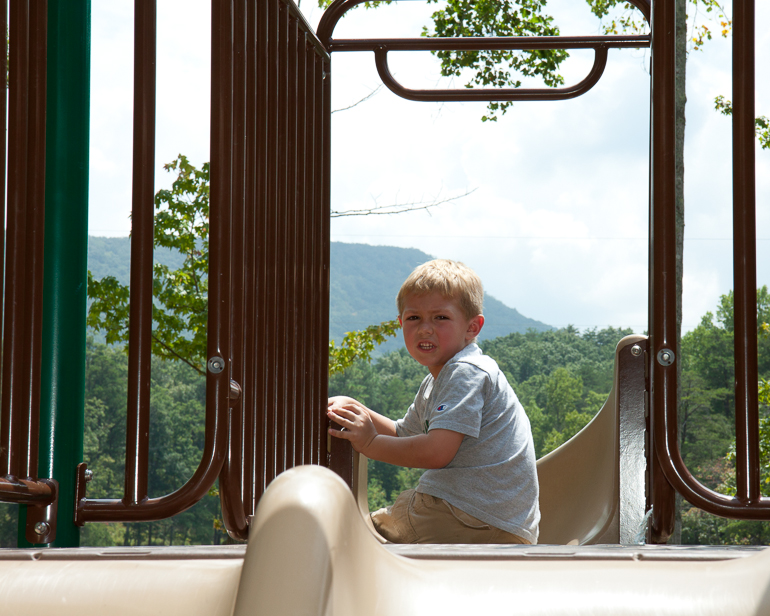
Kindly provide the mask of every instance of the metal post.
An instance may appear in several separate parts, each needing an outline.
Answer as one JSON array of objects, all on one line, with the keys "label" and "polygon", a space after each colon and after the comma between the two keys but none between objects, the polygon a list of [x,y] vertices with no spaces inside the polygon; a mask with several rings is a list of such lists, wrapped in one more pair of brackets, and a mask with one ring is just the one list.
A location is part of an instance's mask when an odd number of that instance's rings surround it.
[{"label": "metal post", "polygon": [[734,301],[736,453],[736,490],[738,500],[749,503],[758,502],[761,497],[760,481],[758,387],[757,322],[756,229],[755,94],[755,8],[753,0],[741,0],[734,3],[733,64],[733,207]]},{"label": "metal post", "polygon": [[[39,475],[59,481],[59,516],[56,539],[50,546],[75,547],[79,545],[79,532],[70,513],[74,508],[76,467],[83,457],[86,308],[90,56],[90,0],[49,0],[46,143],[46,179],[45,274],[43,328]],[[29,545],[23,538],[26,514],[24,506],[21,512],[19,546]]]}]

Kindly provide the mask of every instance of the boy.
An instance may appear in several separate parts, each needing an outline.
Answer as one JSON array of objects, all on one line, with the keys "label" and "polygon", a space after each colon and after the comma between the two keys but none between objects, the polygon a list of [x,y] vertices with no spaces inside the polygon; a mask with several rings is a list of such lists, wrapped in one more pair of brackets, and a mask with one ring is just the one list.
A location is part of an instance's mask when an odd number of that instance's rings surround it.
[{"label": "boy", "polygon": [[403,284],[396,301],[408,353],[429,371],[405,417],[395,422],[371,410],[352,398],[342,396],[329,399],[328,417],[342,426],[342,430],[329,429],[333,436],[349,440],[355,450],[372,459],[407,467],[426,469],[416,489],[403,492],[392,506],[370,514],[376,530],[389,541],[400,543],[536,543],[539,524],[538,489],[533,442],[528,418],[496,362],[483,354],[475,342],[483,326],[483,289],[479,277],[462,263],[435,259],[416,268]]}]

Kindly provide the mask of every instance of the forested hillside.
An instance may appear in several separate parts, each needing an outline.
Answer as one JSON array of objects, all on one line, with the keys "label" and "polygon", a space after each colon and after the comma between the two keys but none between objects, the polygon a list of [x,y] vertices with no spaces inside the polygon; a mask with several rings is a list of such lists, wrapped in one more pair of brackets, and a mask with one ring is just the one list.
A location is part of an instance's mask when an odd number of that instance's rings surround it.
[{"label": "forested hillside", "polygon": [[[339,342],[345,333],[396,318],[395,297],[402,282],[415,267],[433,258],[420,250],[394,247],[331,242],[330,313],[329,338]],[[88,268],[97,280],[109,275],[113,276],[122,284],[128,284],[130,276],[130,238],[108,238],[90,236],[88,250]],[[514,308],[510,308],[492,296],[485,295],[485,315],[487,319],[480,339],[490,339],[513,332],[525,332],[530,329],[540,331],[553,329],[548,325],[522,315]],[[159,247],[155,252],[154,259],[174,270],[181,266],[184,259],[180,253]],[[389,340],[377,350],[377,356],[404,346],[399,335],[395,340]]]},{"label": "forested hillside", "polygon": [[[682,343],[682,404],[680,410],[680,440],[684,459],[697,478],[710,488],[735,494],[734,462],[730,453],[734,445],[734,398],[735,376],[733,353],[733,293],[722,296],[715,313],[705,314],[699,326],[684,336]],[[684,543],[701,544],[770,544],[770,523],[764,522],[726,520],[703,514],[693,507],[684,513],[682,539]],[[760,453],[761,487],[763,495],[770,496],[770,377],[770,297],[767,286],[757,292],[759,333],[758,338],[758,368],[760,380]]]},{"label": "forested hillside", "polygon": [[[362,329],[372,324],[394,319],[396,315],[395,298],[402,283],[415,267],[435,258],[419,250],[393,247],[332,242],[331,248],[330,307],[330,338],[339,341],[347,331]],[[531,329],[538,331],[551,330],[550,326],[522,315],[514,308],[510,308],[492,296],[485,294],[484,311],[486,321],[479,338],[483,340],[499,337],[514,332],[524,333]],[[390,340],[380,347],[378,355],[404,347],[399,335],[396,340]]]},{"label": "forested hillside", "polygon": [[[181,362],[165,361],[153,358],[150,414],[149,495],[158,496],[174,491],[190,478],[200,462],[204,440],[205,378]],[[92,498],[122,498],[123,492],[125,437],[127,355],[120,349],[89,341],[87,348],[84,460],[94,472],[94,478],[88,485],[88,496]],[[151,523],[86,525],[81,535],[83,545],[219,544],[225,542],[226,535],[213,526],[219,515],[219,498],[209,495],[191,509],[171,519]]]}]

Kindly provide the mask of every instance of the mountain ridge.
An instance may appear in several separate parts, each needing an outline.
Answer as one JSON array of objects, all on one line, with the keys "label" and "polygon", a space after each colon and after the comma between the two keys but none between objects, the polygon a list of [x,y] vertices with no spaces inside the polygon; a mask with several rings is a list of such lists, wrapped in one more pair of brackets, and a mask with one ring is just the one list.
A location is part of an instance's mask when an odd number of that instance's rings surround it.
[{"label": "mountain ridge", "polygon": [[[331,242],[330,317],[329,336],[339,342],[346,332],[363,329],[367,326],[396,318],[395,297],[402,283],[415,267],[434,258],[418,249],[335,242]],[[130,239],[126,237],[103,237],[89,236],[88,255],[88,267],[96,279],[112,274],[123,284],[128,284],[130,273]],[[554,329],[549,325],[521,315],[515,308],[511,308],[486,293],[484,303],[485,325],[479,338],[483,340],[533,329],[540,331]],[[184,262],[181,254],[165,249],[155,251],[155,260],[177,269]],[[390,340],[378,348],[378,355],[404,346],[400,335],[397,340]]]}]

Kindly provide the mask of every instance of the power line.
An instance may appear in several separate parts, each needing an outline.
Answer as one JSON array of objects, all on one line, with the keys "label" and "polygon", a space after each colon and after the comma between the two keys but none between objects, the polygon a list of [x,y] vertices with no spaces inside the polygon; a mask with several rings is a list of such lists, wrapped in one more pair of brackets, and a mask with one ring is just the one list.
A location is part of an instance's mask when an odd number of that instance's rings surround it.
[{"label": "power line", "polygon": [[[593,240],[604,241],[608,240],[619,241],[647,241],[648,237],[613,237],[547,236],[488,236],[466,235],[432,235],[428,236],[424,235],[382,234],[371,234],[367,233],[355,234],[343,234],[333,233],[331,237],[367,237],[390,238],[412,238],[424,240],[433,238],[437,239],[441,238],[452,239],[506,239],[529,240]],[[683,241],[733,241],[733,238],[711,238],[705,237],[689,238],[685,237]],[[756,241],[770,241],[770,238],[756,238]]]}]

